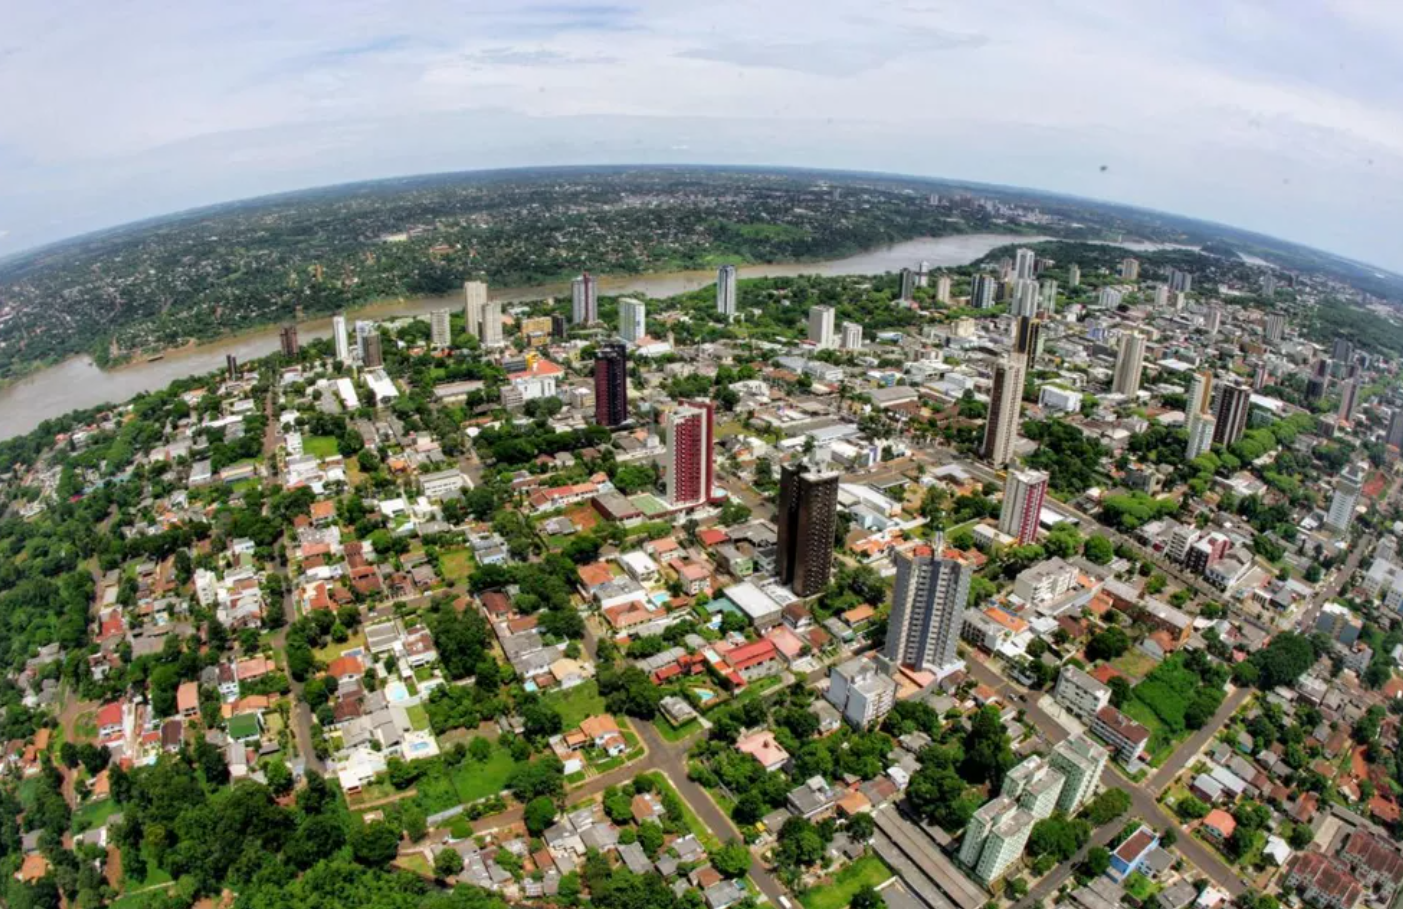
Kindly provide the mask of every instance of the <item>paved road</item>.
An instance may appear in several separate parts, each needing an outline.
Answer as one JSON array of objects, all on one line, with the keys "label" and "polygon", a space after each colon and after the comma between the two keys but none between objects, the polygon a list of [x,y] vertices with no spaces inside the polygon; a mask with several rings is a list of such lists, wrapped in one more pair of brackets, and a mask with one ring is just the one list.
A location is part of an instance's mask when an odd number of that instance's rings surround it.
[{"label": "paved road", "polygon": [[1156,796],[1162,793],[1180,773],[1218,733],[1227,723],[1232,716],[1251,696],[1252,689],[1245,687],[1231,690],[1210,722],[1182,743],[1165,763],[1143,784]]},{"label": "paved road", "polygon": [[1053,895],[1072,874],[1076,866],[1085,861],[1087,855],[1092,848],[1105,847],[1120,830],[1123,824],[1113,823],[1096,830],[1086,844],[1069,861],[1061,863],[1036,884],[1012,909],[1029,909],[1043,900]]}]

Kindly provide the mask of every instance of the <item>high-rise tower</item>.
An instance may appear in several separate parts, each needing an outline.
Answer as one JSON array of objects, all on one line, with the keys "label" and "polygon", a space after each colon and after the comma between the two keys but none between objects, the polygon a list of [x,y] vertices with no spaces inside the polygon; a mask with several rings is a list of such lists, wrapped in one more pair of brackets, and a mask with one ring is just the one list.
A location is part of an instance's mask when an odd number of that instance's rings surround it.
[{"label": "high-rise tower", "polygon": [[674,409],[667,417],[668,439],[668,472],[666,484],[669,504],[676,509],[702,504],[710,499],[713,486],[714,456],[714,405],[709,401],[689,401]]},{"label": "high-rise tower", "polygon": [[943,546],[943,538],[937,536],[936,547],[919,545],[909,553],[898,553],[894,559],[897,570],[884,654],[891,662],[944,676],[960,666],[957,651],[972,574],[970,566],[959,559],[947,558],[936,549]]},{"label": "high-rise tower", "polygon": [[1036,541],[1041,513],[1049,482],[1049,474],[1039,471],[1009,471],[998,525],[1001,532],[1017,539],[1018,545],[1027,545]]},{"label": "high-rise tower", "polygon": [[733,320],[737,310],[737,270],[735,266],[727,264],[722,266],[718,270],[717,285],[717,312]]},{"label": "high-rise tower", "polygon": [[981,452],[982,457],[999,467],[1007,464],[1012,457],[1017,436],[1025,373],[1024,361],[1021,357],[1015,356],[1000,361],[995,367],[985,430]]},{"label": "high-rise tower", "polygon": [[572,282],[572,323],[578,325],[586,325],[598,321],[597,288],[595,279],[588,272],[584,272]]},{"label": "high-rise tower", "polygon": [[798,597],[816,596],[827,586],[832,569],[839,474],[831,471],[822,471],[813,465],[801,462],[782,467],[778,508],[776,573],[780,581],[788,585]]},{"label": "high-rise tower", "polygon": [[612,428],[622,425],[628,418],[627,387],[627,349],[622,343],[610,342],[597,347],[594,370],[595,390],[595,423]]}]

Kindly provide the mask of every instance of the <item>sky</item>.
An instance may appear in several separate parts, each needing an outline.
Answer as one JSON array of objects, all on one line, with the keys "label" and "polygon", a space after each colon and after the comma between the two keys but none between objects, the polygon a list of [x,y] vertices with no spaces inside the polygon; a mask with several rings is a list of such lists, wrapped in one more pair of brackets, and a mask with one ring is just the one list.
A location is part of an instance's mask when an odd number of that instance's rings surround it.
[{"label": "sky", "polygon": [[314,186],[427,172],[560,164],[695,163],[858,169],[1015,185],[1149,207],[1243,227],[1403,271],[1398,214],[1403,203],[1403,4],[1372,0],[1179,0],[1169,4],[1130,0],[862,0],[540,3],[487,0],[243,0],[233,3],[0,1],[0,255],[87,231],[201,205]]}]

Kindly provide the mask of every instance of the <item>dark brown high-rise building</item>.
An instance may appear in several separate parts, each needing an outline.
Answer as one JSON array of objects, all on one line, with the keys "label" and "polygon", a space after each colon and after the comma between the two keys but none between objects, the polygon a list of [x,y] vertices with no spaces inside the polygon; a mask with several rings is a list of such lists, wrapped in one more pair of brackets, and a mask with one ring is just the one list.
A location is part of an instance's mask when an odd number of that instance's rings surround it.
[{"label": "dark brown high-rise building", "polygon": [[226,366],[228,378],[231,380],[237,379],[239,375],[239,370],[238,359],[233,353],[226,354]]},{"label": "dark brown high-rise building", "polygon": [[1306,401],[1312,403],[1320,401],[1325,395],[1329,385],[1330,369],[1330,363],[1322,358],[1314,362],[1311,375],[1307,379],[1305,394]]},{"label": "dark brown high-rise building", "polygon": [[822,593],[830,579],[834,552],[839,473],[831,471],[821,471],[812,465],[799,463],[786,465],[782,469],[779,500],[776,522],[778,527],[776,569],[779,580],[790,587],[797,596],[808,597]]},{"label": "dark brown high-rise building", "polygon": [[627,389],[627,350],[624,344],[614,342],[601,345],[596,354],[594,374],[595,390],[595,419],[597,424],[611,428],[622,425],[628,418]]},{"label": "dark brown high-rise building", "polygon": [[1249,387],[1236,383],[1228,383],[1220,386],[1219,395],[1215,417],[1213,444],[1229,446],[1240,440],[1245,432],[1249,416],[1252,391]]},{"label": "dark brown high-rise building", "polygon": [[562,340],[566,338],[567,332],[567,322],[564,316],[559,314],[551,314],[551,338],[558,340]]},{"label": "dark brown high-rise building", "polygon": [[1042,344],[1041,336],[1042,320],[1034,317],[1020,316],[1016,322],[1014,334],[1014,352],[1023,356],[1028,370],[1033,369]]},{"label": "dark brown high-rise building", "polygon": [[290,360],[298,357],[300,350],[297,324],[293,323],[282,325],[280,332],[280,342],[282,355]]},{"label": "dark brown high-rise building", "polygon": [[371,331],[362,337],[362,350],[363,366],[367,368],[374,368],[383,366],[382,338],[378,331]]}]

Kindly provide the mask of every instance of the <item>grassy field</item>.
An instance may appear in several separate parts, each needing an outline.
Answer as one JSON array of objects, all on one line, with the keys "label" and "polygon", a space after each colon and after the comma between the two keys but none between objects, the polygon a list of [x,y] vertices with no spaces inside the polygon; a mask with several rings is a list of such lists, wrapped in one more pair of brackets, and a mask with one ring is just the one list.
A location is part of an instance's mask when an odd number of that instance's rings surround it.
[{"label": "grassy field", "polygon": [[115,800],[108,798],[89,802],[73,813],[73,829],[76,833],[101,827],[108,817],[118,810],[118,806]]},{"label": "grassy field", "polygon": [[477,763],[466,759],[453,773],[453,783],[462,802],[469,803],[490,796],[499,794],[505,790],[508,777],[515,766],[515,762],[506,750],[495,745],[492,754],[485,762]]},{"label": "grassy field", "polygon": [[328,663],[340,656],[348,650],[359,648],[365,648],[366,644],[364,633],[356,630],[345,643],[337,643],[328,639],[327,645],[313,651],[314,655],[319,662]]},{"label": "grassy field", "polygon": [[691,720],[678,727],[674,727],[664,719],[654,725],[663,740],[675,743],[687,739],[701,730],[701,726],[698,720]]},{"label": "grassy field", "polygon": [[1110,665],[1134,680],[1143,679],[1157,664],[1157,660],[1145,653],[1137,649],[1132,649],[1113,661]]},{"label": "grassy field", "polygon": [[475,569],[470,549],[465,548],[448,552],[440,553],[440,568],[443,578],[447,581],[454,581],[466,578]]},{"label": "grassy field", "polygon": [[414,704],[405,709],[413,729],[421,731],[430,728],[430,721],[425,708],[419,704]]},{"label": "grassy field", "polygon": [[395,864],[400,867],[412,872],[428,877],[433,877],[433,871],[425,857],[420,853],[416,852],[396,858]]},{"label": "grassy field", "polygon": [[302,441],[304,453],[312,455],[320,459],[329,457],[339,454],[338,440],[331,436],[305,436]]},{"label": "grassy field", "polygon": [[1160,886],[1137,871],[1129,875],[1125,880],[1123,885],[1126,892],[1142,903],[1160,890]]},{"label": "grassy field", "polygon": [[739,705],[763,696],[767,693],[781,684],[780,676],[769,676],[757,680],[747,685],[743,691],[734,698],[734,704]]},{"label": "grassy field", "polygon": [[877,886],[891,877],[893,873],[879,858],[869,855],[857,860],[839,871],[832,882],[808,890],[799,898],[805,909],[843,909],[850,904],[852,897],[865,885]]},{"label": "grassy field", "polygon": [[560,712],[565,730],[575,729],[586,718],[606,713],[604,698],[599,694],[597,684],[593,679],[564,692],[552,692],[543,696],[543,700],[551,705]]},{"label": "grassy field", "polygon": [[88,742],[93,742],[97,738],[96,711],[85,711],[78,716],[74,723],[74,737],[75,743]]},{"label": "grassy field", "polygon": [[1178,739],[1170,733],[1166,726],[1148,705],[1133,696],[1123,705],[1123,712],[1134,720],[1147,728],[1152,734],[1146,749],[1149,763],[1153,766],[1159,766],[1173,751]]}]

